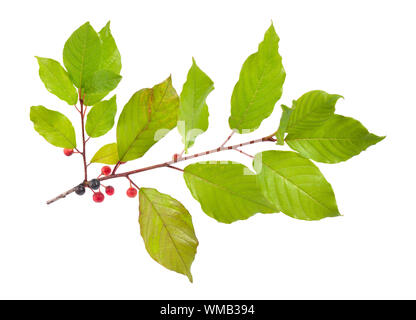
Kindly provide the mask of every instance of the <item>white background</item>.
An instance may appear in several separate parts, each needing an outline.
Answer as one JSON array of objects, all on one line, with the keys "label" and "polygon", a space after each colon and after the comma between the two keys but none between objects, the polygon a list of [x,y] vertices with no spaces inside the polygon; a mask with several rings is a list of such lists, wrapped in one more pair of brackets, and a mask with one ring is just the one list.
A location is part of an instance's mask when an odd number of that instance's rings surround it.
[{"label": "white background", "polygon": [[[1,106],[0,265],[0,298],[116,298],[139,299],[257,298],[261,299],[324,298],[416,298],[416,264],[415,155],[416,25],[414,1],[127,1],[75,1],[11,1],[2,3],[0,13],[1,46],[0,57]],[[190,284],[186,277],[164,269],[148,256],[139,233],[137,199],[129,199],[124,195],[128,185],[125,180],[115,181],[116,195],[100,204],[93,203],[90,194],[81,198],[73,195],[50,206],[45,201],[82,180],[81,156],[65,157],[61,150],[46,143],[34,130],[29,118],[30,106],[40,104],[67,114],[78,129],[79,120],[74,109],[47,92],[39,78],[35,55],[62,60],[63,45],[72,32],[87,20],[98,30],[110,19],[112,30],[122,55],[123,79],[116,91],[119,111],[135,91],[159,83],[172,73],[175,88],[180,92],[193,55],[201,68],[214,80],[216,89],[209,97],[210,127],[190,151],[195,152],[218,146],[229,133],[230,96],[242,64],[248,55],[255,51],[272,19],[281,39],[280,49],[287,75],[283,95],[271,117],[254,134],[233,137],[232,142],[244,141],[274,132],[280,116],[280,103],[288,104],[306,91],[320,89],[345,96],[337,105],[337,113],[358,118],[373,133],[388,136],[384,141],[345,163],[319,166],[334,188],[342,217],[313,222],[297,221],[282,214],[254,216],[248,220],[227,225],[219,223],[205,215],[187,190],[179,171],[162,169],[137,175],[134,180],[141,186],[154,187],[179,199],[191,213],[200,245],[192,268],[194,283]],[[176,128],[141,159],[125,166],[127,170],[168,159],[183,148]],[[114,141],[116,133],[113,129],[107,136],[87,143],[89,158],[103,144]],[[236,159],[250,166],[251,160],[229,150],[208,159]],[[267,144],[244,149],[250,153],[277,147]],[[98,173],[100,165],[89,167],[92,176]]]}]

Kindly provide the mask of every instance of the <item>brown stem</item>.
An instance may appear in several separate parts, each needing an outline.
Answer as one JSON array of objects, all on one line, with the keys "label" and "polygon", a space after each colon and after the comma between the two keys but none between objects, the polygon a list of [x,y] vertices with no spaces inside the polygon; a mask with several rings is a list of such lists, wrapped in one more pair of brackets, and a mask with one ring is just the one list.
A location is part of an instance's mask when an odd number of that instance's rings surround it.
[{"label": "brown stem", "polygon": [[261,142],[272,141],[272,136],[269,136],[262,138],[230,146],[225,146],[199,153],[183,157],[177,159],[142,168],[122,173],[106,176],[99,179],[101,181],[115,178],[124,177],[141,172],[152,170],[157,168],[166,167],[175,163],[196,158],[199,157],[227,150],[232,150],[243,146],[257,143]]},{"label": "brown stem", "polygon": [[136,189],[140,190],[140,189],[132,180],[129,176],[125,177],[128,179],[130,183],[136,187]]},{"label": "brown stem", "polygon": [[122,162],[118,161],[113,169],[112,173],[110,174],[113,175],[116,173],[116,172],[121,163]]},{"label": "brown stem", "polygon": [[86,147],[85,130],[85,126],[84,121],[86,108],[86,106],[84,111],[84,104],[83,99],[80,99],[81,122],[82,134],[82,139],[83,149],[82,153],[84,169],[84,182],[87,182],[88,180],[87,168],[86,155]]},{"label": "brown stem", "polygon": [[[131,175],[142,172],[164,167],[168,167],[178,162],[189,160],[203,156],[228,150],[234,150],[240,147],[257,143],[264,142],[274,142],[273,134],[265,137],[261,138],[230,146],[224,146],[209,150],[204,152],[198,153],[161,163],[146,167],[141,168],[134,170],[128,171],[123,173],[113,174],[99,178],[100,181],[123,177],[127,178]],[[53,199],[52,199],[47,202],[49,204],[63,197],[59,196]],[[62,194],[68,195],[73,192],[75,188],[73,188]]]},{"label": "brown stem", "polygon": [[48,205],[60,199],[62,199],[66,197],[68,195],[75,191],[75,187],[72,188],[60,194],[54,198],[49,200],[46,202],[47,204]]},{"label": "brown stem", "polygon": [[253,158],[255,157],[237,148],[233,150],[237,151],[242,154],[248,157]]},{"label": "brown stem", "polygon": [[179,171],[184,172],[184,170],[175,166],[169,165],[166,166],[169,168],[174,169]]},{"label": "brown stem", "polygon": [[220,147],[224,147],[227,143],[232,137],[234,135],[234,131],[231,132],[231,133],[223,143]]}]

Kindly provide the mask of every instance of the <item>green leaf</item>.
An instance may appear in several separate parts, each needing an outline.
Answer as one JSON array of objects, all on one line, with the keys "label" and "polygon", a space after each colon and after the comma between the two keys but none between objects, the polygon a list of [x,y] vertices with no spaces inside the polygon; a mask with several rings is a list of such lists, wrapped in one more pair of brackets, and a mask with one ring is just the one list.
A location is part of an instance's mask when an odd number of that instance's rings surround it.
[{"label": "green leaf", "polygon": [[186,275],[191,283],[193,280],[190,269],[196,253],[198,244],[193,225],[191,216],[187,210],[180,202],[168,195],[160,193],[156,189],[146,188],[141,188],[139,192],[139,217],[140,231],[144,241],[146,249],[152,258],[160,264],[170,270]]},{"label": "green leaf", "polygon": [[292,109],[284,105],[281,106],[282,110],[282,113],[279,127],[276,133],[277,142],[275,142],[279,145],[284,145],[284,138],[291,113],[292,113]]},{"label": "green leaf", "polygon": [[110,91],[104,92],[90,93],[85,95],[84,100],[84,105],[91,106],[95,105],[108,95],[111,90]]},{"label": "green leaf", "polygon": [[315,90],[317,91],[311,91],[301,96],[298,100],[294,101],[293,109],[287,127],[287,133],[297,133],[314,129],[320,126],[334,114],[335,110],[335,104],[342,96],[335,94],[329,94],[323,91]]},{"label": "green leaf", "polygon": [[94,73],[92,77],[86,80],[84,92],[88,97],[88,94],[102,94],[107,93],[115,89],[121,80],[121,76],[111,71],[104,70],[100,70]]},{"label": "green leaf", "polygon": [[93,80],[88,77],[85,92],[88,92],[84,98],[84,105],[93,105],[99,102],[108,95],[111,91],[115,89],[121,80],[121,76],[119,74],[121,70],[121,57],[113,37],[110,30],[110,22],[108,22],[106,26],[99,32],[99,36],[101,43],[101,60],[99,70],[92,76]]},{"label": "green leaf", "polygon": [[114,120],[117,110],[116,100],[116,96],[114,96],[109,100],[100,102],[91,109],[88,114],[86,123],[85,127],[86,131],[89,136],[94,138],[99,137],[105,134],[112,128],[114,124]]},{"label": "green leaf", "polygon": [[257,52],[249,56],[247,60],[245,61],[241,70],[239,80],[235,86],[232,96],[231,103],[231,115],[229,119],[230,128],[241,133],[246,133],[257,129],[265,118],[269,117],[273,110],[276,103],[281,98],[283,84],[285,80],[286,74],[282,64],[282,59],[278,52],[279,38],[275,31],[273,24],[265,33],[264,40],[260,44]]},{"label": "green leaf", "polygon": [[55,95],[62,100],[66,101],[70,105],[76,105],[78,97],[77,92],[72,83],[67,73],[60,63],[55,60],[47,58],[36,57],[39,65],[39,75],[44,84],[48,91]]},{"label": "green leaf", "polygon": [[119,160],[118,155],[117,144],[115,143],[111,143],[106,145],[99,149],[93,157],[90,162],[93,163],[99,163],[108,164],[110,165],[117,164]]},{"label": "green leaf", "polygon": [[91,103],[91,99],[88,100],[88,95],[91,94],[107,94],[111,91],[115,89],[121,80],[121,76],[111,71],[103,70],[99,70],[93,74],[90,78],[86,79],[83,93],[87,94],[85,99],[86,103]]},{"label": "green leaf", "polygon": [[101,62],[101,42],[99,37],[95,30],[92,27],[89,22],[87,22],[75,31],[70,37],[65,44],[63,52],[63,58],[64,64],[73,82],[77,88],[83,88],[84,81],[92,76],[98,70]]},{"label": "green leaf", "polygon": [[306,220],[318,220],[327,217],[334,217],[340,215],[338,210],[334,193],[330,184],[326,181],[324,177],[317,167],[309,160],[294,152],[280,151],[266,151],[256,155],[254,162],[254,167],[258,175],[258,180],[265,197],[276,206],[280,208],[282,212],[291,217]]},{"label": "green leaf", "polygon": [[231,223],[238,220],[244,220],[259,212],[264,213],[280,212],[277,208],[266,200],[261,191],[257,182],[255,174],[242,164],[234,163],[223,163],[201,162],[193,164],[187,166],[184,171],[184,179],[192,195],[201,205],[202,210],[208,215],[220,222],[227,223]]},{"label": "green leaf", "polygon": [[101,60],[100,69],[105,70],[111,71],[119,75],[122,67],[120,53],[118,49],[115,41],[111,33],[110,27],[110,23],[109,21],[103,29],[99,32],[99,36],[101,41],[102,47],[102,56]]},{"label": "green leaf", "polygon": [[123,162],[139,158],[145,154],[153,145],[167,134],[172,129],[176,126],[178,114],[179,102],[179,98],[175,90],[172,85],[171,76],[168,79],[150,89],[143,89],[135,93],[130,100],[125,106],[120,116],[117,126],[117,141],[119,157]]},{"label": "green leaf", "polygon": [[209,117],[208,107],[205,101],[208,95],[214,88],[213,82],[196,64],[195,60],[192,59],[193,63],[188,73],[186,81],[183,86],[182,92],[180,96],[180,104],[178,122],[178,128],[185,146],[185,151],[194,144],[196,137],[206,131],[208,127],[208,115]]},{"label": "green leaf", "polygon": [[72,149],[76,148],[76,142],[75,131],[70,121],[67,117],[60,113],[56,111],[50,110],[42,106],[32,106],[30,113],[30,118],[34,125],[34,129],[50,143],[57,147],[63,148]]},{"label": "green leaf", "polygon": [[339,115],[334,115],[321,126],[313,130],[290,134],[286,138],[287,144],[293,149],[299,152],[303,156],[319,162],[330,163],[336,163],[347,160],[365,150],[370,146],[375,144],[384,139],[384,137],[380,137],[370,133],[360,122],[352,118],[346,117]]}]

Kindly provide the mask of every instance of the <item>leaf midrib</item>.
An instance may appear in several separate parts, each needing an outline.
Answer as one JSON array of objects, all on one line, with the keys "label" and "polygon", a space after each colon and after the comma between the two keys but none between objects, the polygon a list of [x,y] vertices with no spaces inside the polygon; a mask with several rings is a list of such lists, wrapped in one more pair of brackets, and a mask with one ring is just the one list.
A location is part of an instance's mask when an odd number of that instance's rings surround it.
[{"label": "leaf midrib", "polygon": [[190,277],[192,280],[192,276],[188,270],[187,266],[176,244],[174,239],[171,234],[166,224],[161,215],[158,211],[153,203],[150,199],[146,194],[146,193],[142,188],[141,192],[142,192],[144,196],[151,205],[154,210],[157,214],[159,218],[162,222],[163,226],[166,230],[168,234],[168,235],[172,242],[174,246],[175,250],[180,258],[180,259],[182,263],[185,268],[185,271],[188,277]]},{"label": "leaf midrib", "polygon": [[[154,92],[154,88],[148,88],[148,90],[151,90],[151,94],[150,99],[151,100],[150,104],[147,109],[149,117],[147,122],[145,126],[140,130],[132,141],[129,145],[129,146],[124,153],[122,157],[120,157],[121,162],[128,153],[134,144],[139,138],[139,137],[143,132],[147,130],[150,124],[151,120],[152,110],[151,105],[153,104]],[[160,102],[158,106],[160,106],[166,95],[168,89],[168,85],[167,85],[163,94],[161,98]],[[156,107],[153,109],[156,110]]]},{"label": "leaf midrib", "polygon": [[[70,95],[74,92],[76,97],[76,90],[75,90],[71,93],[68,92],[67,89],[72,90],[67,86],[65,85],[70,84],[71,88],[75,89],[72,84],[67,72],[60,66],[59,62],[56,61],[51,59],[52,61],[57,63],[58,65],[58,72],[62,73],[65,80],[62,80],[68,82],[63,86],[55,86],[59,89],[65,94],[69,94]],[[57,83],[61,82],[61,79],[58,78],[49,66],[49,65],[44,64],[45,68],[47,71],[50,77],[52,77],[55,81]],[[68,96],[62,99],[68,103],[70,103],[69,102]]]},{"label": "leaf midrib", "polygon": [[58,126],[58,128],[53,125],[52,125],[44,118],[42,113],[38,113],[39,117],[44,121],[46,125],[57,132],[68,142],[75,148],[76,147],[76,143],[70,139],[60,130],[58,129],[62,126]]},{"label": "leaf midrib", "polygon": [[274,172],[280,177],[284,180],[288,182],[296,188],[306,195],[311,199],[317,203],[322,207],[326,209],[330,212],[331,212],[334,210],[329,208],[328,207],[313,197],[306,191],[299,186],[291,180],[288,178],[284,176],[266,163],[262,161],[263,165],[264,165]]},{"label": "leaf midrib", "polygon": [[[200,118],[206,104],[206,98],[202,100],[200,104],[195,104],[196,98],[196,90],[194,89],[193,91],[192,106],[197,106],[191,110],[192,114],[190,121],[190,129],[188,130],[188,127],[185,121],[185,136],[184,141],[185,139],[185,146],[187,150],[190,146],[192,140],[188,139],[188,131],[190,131],[191,131],[196,128],[202,130],[202,129],[196,126],[195,123],[199,123]],[[212,91],[211,86],[205,91],[209,91],[208,92],[206,96],[208,96],[211,91]],[[196,88],[196,80],[194,76],[194,88]],[[194,143],[197,136],[195,136],[193,141]]]},{"label": "leaf midrib", "polygon": [[[297,119],[297,122],[294,122],[292,125],[288,124],[286,131],[288,132],[292,129],[294,128],[296,129],[298,124],[302,122],[302,118],[306,118],[310,116],[311,114],[315,113],[317,109],[320,109],[317,107],[311,106],[311,107],[307,112],[303,114],[301,120]],[[293,110],[293,112],[296,112],[295,109],[300,107],[296,106],[295,107]],[[332,113],[334,112],[329,112]],[[316,98],[315,99],[316,101]]]},{"label": "leaf midrib", "polygon": [[[203,107],[205,100],[202,101],[200,105],[196,105],[196,92],[195,88],[197,87],[196,75],[196,71],[193,71],[194,75],[193,76],[193,83],[192,104],[191,108],[192,108],[191,127],[190,131],[191,129],[192,131],[195,127],[195,122],[198,122],[194,119],[198,116],[200,116],[202,110],[200,109]],[[185,145],[186,149],[188,149],[190,142],[188,139],[188,131],[186,125],[185,126]],[[195,106],[195,108],[192,107],[193,106]]]},{"label": "leaf midrib", "polygon": [[82,84],[83,74],[85,67],[85,55],[87,46],[88,38],[88,30],[85,35],[83,45],[84,45],[82,51],[81,50],[82,55],[81,66],[80,75],[80,79],[79,88],[82,88]]},{"label": "leaf midrib", "polygon": [[319,138],[291,138],[293,139],[287,138],[284,140],[289,141],[316,141],[320,140],[329,141],[347,141],[364,140],[365,138],[365,137],[347,138],[331,138],[321,137]]},{"label": "leaf midrib", "polygon": [[[260,78],[258,80],[257,85],[255,91],[252,96],[249,102],[244,109],[244,111],[243,115],[238,123],[238,127],[240,127],[242,123],[245,119],[245,115],[247,115],[247,110],[249,110],[249,109],[254,102],[254,100],[258,93],[260,87],[263,82],[263,79],[265,72],[266,67],[264,66],[261,72]],[[259,59],[259,56],[257,51],[255,59]],[[259,62],[257,61],[256,61],[257,63]]]},{"label": "leaf midrib", "polygon": [[[90,131],[90,133],[94,133],[90,136],[96,135],[98,133],[95,131],[99,131],[99,124],[105,124],[109,121],[106,121],[106,116],[110,114],[110,118],[113,119],[112,114],[113,114],[112,109],[111,111],[109,107],[106,107],[105,109],[98,118],[98,120]],[[93,110],[92,108],[90,112]]]}]

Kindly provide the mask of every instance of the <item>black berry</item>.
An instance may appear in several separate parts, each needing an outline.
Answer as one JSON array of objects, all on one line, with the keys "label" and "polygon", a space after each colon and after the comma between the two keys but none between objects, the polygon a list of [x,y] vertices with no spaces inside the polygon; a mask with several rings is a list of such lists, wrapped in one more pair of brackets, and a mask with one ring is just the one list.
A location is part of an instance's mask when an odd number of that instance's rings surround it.
[{"label": "black berry", "polygon": [[78,195],[83,195],[85,192],[85,188],[82,184],[75,187],[75,193]]},{"label": "black berry", "polygon": [[96,190],[100,187],[100,181],[97,179],[92,179],[89,183],[89,187],[90,185],[91,189]]}]

